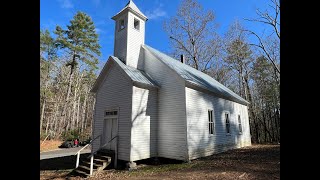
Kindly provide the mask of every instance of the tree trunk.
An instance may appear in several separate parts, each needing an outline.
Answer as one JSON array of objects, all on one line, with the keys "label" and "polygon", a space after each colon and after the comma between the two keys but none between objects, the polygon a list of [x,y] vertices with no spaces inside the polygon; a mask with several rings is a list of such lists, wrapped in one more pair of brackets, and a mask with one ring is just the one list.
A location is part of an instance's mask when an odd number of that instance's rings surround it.
[{"label": "tree trunk", "polygon": [[195,43],[193,38],[191,38],[191,42],[193,50],[193,58],[195,65],[195,69],[199,70],[199,63],[196,56],[197,52],[196,54],[196,48]]},{"label": "tree trunk", "polygon": [[73,57],[73,59],[71,64],[70,65],[71,67],[69,77],[68,84],[68,88],[66,98],[66,102],[65,100],[66,104],[69,100],[70,95],[71,91],[73,76],[74,73],[73,73],[76,66],[76,58],[75,60],[76,56],[74,52]]},{"label": "tree trunk", "polygon": [[280,110],[276,109],[276,120],[277,120],[275,124],[276,125],[277,135],[277,139],[279,143],[280,141],[280,118],[279,111]]},{"label": "tree trunk", "polygon": [[48,134],[48,132],[50,121],[50,117],[47,117],[46,129],[45,130],[46,134]]},{"label": "tree trunk", "polygon": [[264,110],[262,113],[263,124],[264,126],[264,141],[267,142],[267,129],[266,118]]},{"label": "tree trunk", "polygon": [[242,79],[240,74],[239,72],[238,79],[239,90],[239,94],[242,98],[243,96],[242,89],[241,85],[242,87],[241,83],[241,79]]},{"label": "tree trunk", "polygon": [[70,63],[71,69],[70,67],[69,81],[68,79],[67,93],[64,106],[62,113],[61,112],[62,121],[65,122],[66,118],[66,110],[68,105],[69,99],[71,93],[72,87],[73,76],[74,74],[74,70],[76,66],[76,56],[74,52],[72,62]]},{"label": "tree trunk", "polygon": [[79,132],[79,118],[80,112],[79,114],[80,110],[80,96],[78,97],[78,101],[77,106],[78,104],[77,109],[77,113],[76,124],[76,128]]},{"label": "tree trunk", "polygon": [[86,107],[87,97],[87,93],[86,91],[84,102],[82,108],[83,113],[82,111],[81,125],[81,134],[83,132],[84,128],[85,114],[86,116],[85,112],[86,114]]},{"label": "tree trunk", "polygon": [[74,97],[74,101],[72,111],[72,115],[71,126],[71,130],[74,129],[75,119],[76,109],[75,111],[76,107],[77,103],[76,105],[77,101],[76,102],[77,93],[77,88],[75,88]]},{"label": "tree trunk", "polygon": [[[246,95],[244,95],[248,98],[247,101],[249,101],[250,105],[249,103],[249,115],[251,116],[251,120],[252,119],[255,126],[256,131],[255,132],[255,138],[258,142],[259,144],[259,137],[258,124],[256,120],[256,116],[254,112],[253,101],[252,102],[252,97],[249,86],[248,79],[248,74],[244,75],[246,76],[243,76],[245,84],[244,89],[246,89]],[[250,118],[249,119],[250,121]]]},{"label": "tree trunk", "polygon": [[[272,119],[272,113],[271,115],[272,112],[269,106],[268,109],[269,120],[272,124],[273,119],[272,121],[273,117]],[[271,143],[273,141],[274,137],[274,132],[272,128],[272,133],[269,132],[270,137],[272,137]]]},{"label": "tree trunk", "polygon": [[42,105],[41,115],[40,122],[40,137],[42,133],[42,126],[44,117],[44,113],[46,101],[44,97],[44,99]]},{"label": "tree trunk", "polygon": [[[65,131],[68,132],[66,131],[70,130],[70,121],[67,120],[66,122]],[[67,118],[70,118],[71,116],[71,111],[69,107],[68,115]]]}]

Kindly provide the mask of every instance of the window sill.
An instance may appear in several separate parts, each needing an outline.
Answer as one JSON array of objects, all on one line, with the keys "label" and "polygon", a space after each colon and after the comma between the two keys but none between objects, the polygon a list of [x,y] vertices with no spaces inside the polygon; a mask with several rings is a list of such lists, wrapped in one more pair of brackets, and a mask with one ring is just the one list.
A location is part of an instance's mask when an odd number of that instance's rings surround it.
[{"label": "window sill", "polygon": [[227,133],[226,136],[231,136],[231,133]]}]

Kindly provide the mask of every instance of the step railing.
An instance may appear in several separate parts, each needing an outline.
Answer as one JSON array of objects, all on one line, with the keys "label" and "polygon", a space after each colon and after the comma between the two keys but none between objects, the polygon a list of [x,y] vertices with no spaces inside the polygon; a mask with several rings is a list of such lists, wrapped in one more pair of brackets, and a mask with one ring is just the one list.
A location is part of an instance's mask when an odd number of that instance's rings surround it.
[{"label": "step railing", "polygon": [[[90,177],[93,173],[93,160],[94,156],[97,152],[97,151],[106,146],[114,140],[116,139],[117,140],[118,138],[117,134],[116,136],[115,136],[109,141],[103,145],[101,146],[100,147],[98,150],[94,151],[91,149],[90,162]],[[92,143],[99,138],[101,138],[102,134],[99,135],[90,141],[89,143],[79,150],[77,152],[75,155],[77,155],[76,165],[76,169],[79,165],[80,155],[81,151],[87,147],[87,146],[91,145],[92,148]],[[115,147],[115,155],[114,166],[116,169],[117,165],[117,156],[118,156],[117,152],[118,144],[118,140],[117,142],[116,140]]]},{"label": "step railing", "polygon": [[118,141],[117,138],[118,140],[118,135],[115,136],[109,141],[103,145],[102,146],[101,145],[99,149],[93,152],[92,150],[92,152],[90,156],[91,156],[90,159],[90,177],[93,173],[93,164],[94,154],[98,153],[96,152],[98,151],[110,143],[114,140],[116,139],[117,140],[115,144],[115,153],[114,166],[116,169],[117,165],[117,158],[118,154],[117,156]]},{"label": "step railing", "polygon": [[102,136],[100,135],[102,134],[99,135],[93,139],[87,144],[75,153],[76,156],[77,154],[76,164],[76,168],[79,166],[80,154],[82,150],[83,150],[90,145],[92,146],[93,141],[94,141]]}]

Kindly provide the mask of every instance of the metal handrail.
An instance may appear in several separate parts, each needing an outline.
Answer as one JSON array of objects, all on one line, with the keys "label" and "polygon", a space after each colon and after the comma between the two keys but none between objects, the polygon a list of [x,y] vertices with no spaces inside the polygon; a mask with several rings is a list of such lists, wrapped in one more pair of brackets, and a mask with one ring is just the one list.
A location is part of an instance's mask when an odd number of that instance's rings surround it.
[{"label": "metal handrail", "polygon": [[74,155],[78,154],[80,152],[88,146],[91,145],[89,143],[87,144],[75,153]]},{"label": "metal handrail", "polygon": [[[90,159],[90,176],[92,175],[93,171],[93,162],[94,154],[100,149],[108,144],[116,138],[119,136],[117,135],[115,136],[111,139],[111,140],[104,144],[105,145],[100,146],[100,148],[94,152],[92,152],[90,156],[91,156]],[[114,159],[115,166],[116,168],[117,162],[117,145],[116,143],[115,152],[115,161]]]},{"label": "metal handrail", "polygon": [[76,152],[75,155],[79,153],[78,152],[82,151],[84,149],[89,145],[91,145],[93,141],[100,137],[101,137],[102,134],[99,135],[93,139],[85,146]]},{"label": "metal handrail", "polygon": [[[91,151],[91,155],[89,156],[90,158],[90,175],[92,175],[93,169],[93,158],[95,153],[96,155],[96,152],[100,149],[104,147],[115,139],[118,138],[118,135],[115,136],[110,140],[108,142],[101,146],[100,147],[99,149],[93,152],[94,151]],[[76,156],[77,154],[76,169],[79,166],[80,152],[88,146],[93,144],[91,143],[95,142],[94,141],[102,136],[102,134],[99,135],[90,141],[90,142],[75,153]],[[116,143],[115,152],[115,159],[117,159],[117,145]],[[116,167],[116,160],[114,162]]]},{"label": "metal handrail", "polygon": [[116,138],[119,136],[114,136],[112,139],[100,147],[100,149],[107,145],[108,144]]},{"label": "metal handrail", "polygon": [[99,135],[93,139],[86,145],[75,153],[76,156],[77,154],[76,168],[79,166],[80,152],[88,146],[92,144],[93,142],[94,141],[100,137],[101,137],[102,134]]}]

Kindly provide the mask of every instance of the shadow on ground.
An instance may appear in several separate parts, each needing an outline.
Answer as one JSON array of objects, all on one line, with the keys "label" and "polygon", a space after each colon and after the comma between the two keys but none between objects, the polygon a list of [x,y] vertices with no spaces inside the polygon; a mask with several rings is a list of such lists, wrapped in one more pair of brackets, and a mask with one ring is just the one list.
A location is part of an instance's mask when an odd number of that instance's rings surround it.
[{"label": "shadow on ground", "polygon": [[[55,158],[40,160],[40,171],[43,170],[65,170],[74,169],[76,164],[76,160],[77,156],[75,155],[71,155],[73,156],[67,156]],[[87,153],[85,154],[81,154],[80,159],[80,161],[85,160],[90,154],[91,153]]]},{"label": "shadow on ground", "polygon": [[237,178],[246,179],[280,179],[280,145],[254,145],[254,146],[243,148],[230,150],[222,153],[193,160],[188,163],[182,163],[181,161],[159,158],[159,162],[156,164],[150,159],[137,162],[138,166],[142,166],[135,174],[135,178],[138,179],[147,175],[148,179],[158,179],[156,178],[164,179],[193,179],[190,177],[196,177],[196,179],[239,179]]},{"label": "shadow on ground", "polygon": [[[251,180],[280,179],[280,145],[254,145],[250,147],[231,150],[226,152],[194,160],[188,163],[184,163],[181,161],[163,158],[142,160],[135,163],[141,167],[134,171],[107,169],[90,178],[90,180],[111,179],[132,179],[136,180],[145,179],[174,179],[172,180],[181,179],[219,179],[232,180],[236,179]],[[75,156],[68,156],[69,160],[60,160],[55,157],[55,166],[51,166],[50,168],[44,164],[42,164],[42,169],[53,169],[50,171],[44,172],[40,172],[41,176],[40,180],[67,178],[66,172],[52,171],[55,169],[73,169],[75,166]],[[47,165],[51,164],[47,162]]]}]

